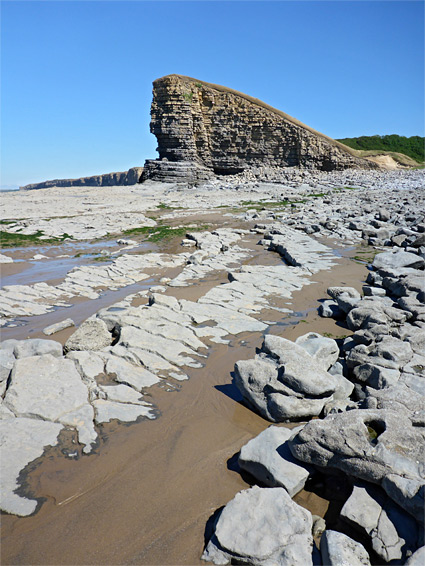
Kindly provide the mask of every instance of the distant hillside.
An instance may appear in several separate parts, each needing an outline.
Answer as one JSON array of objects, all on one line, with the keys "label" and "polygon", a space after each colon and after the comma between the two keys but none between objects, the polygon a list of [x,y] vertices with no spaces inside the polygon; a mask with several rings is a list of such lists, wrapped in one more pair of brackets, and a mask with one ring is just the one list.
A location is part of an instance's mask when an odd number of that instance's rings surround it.
[{"label": "distant hillside", "polygon": [[425,162],[425,138],[418,136],[406,137],[393,134],[394,135],[386,135],[382,136],[378,135],[339,139],[338,141],[356,150],[381,150],[405,154],[418,162]]}]

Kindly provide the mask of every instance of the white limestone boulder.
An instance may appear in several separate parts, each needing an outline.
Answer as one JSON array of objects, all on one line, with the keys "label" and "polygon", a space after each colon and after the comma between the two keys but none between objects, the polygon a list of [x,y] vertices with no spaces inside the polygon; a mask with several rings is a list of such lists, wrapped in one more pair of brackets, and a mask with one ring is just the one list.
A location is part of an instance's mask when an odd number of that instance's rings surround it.
[{"label": "white limestone boulder", "polygon": [[285,487],[291,498],[303,488],[309,476],[310,469],[295,459],[290,451],[287,441],[300,430],[300,426],[294,429],[275,426],[271,426],[241,448],[238,462],[241,469],[247,471],[259,481],[269,487]]},{"label": "white limestone boulder", "polygon": [[284,488],[260,488],[255,486],[250,489],[239,492],[224,508],[216,523],[214,535],[208,543],[202,556],[203,560],[224,565],[234,563],[258,566],[293,566],[297,564],[305,566],[312,566],[312,551],[313,547],[312,528],[312,517],[310,512],[293,502]]}]

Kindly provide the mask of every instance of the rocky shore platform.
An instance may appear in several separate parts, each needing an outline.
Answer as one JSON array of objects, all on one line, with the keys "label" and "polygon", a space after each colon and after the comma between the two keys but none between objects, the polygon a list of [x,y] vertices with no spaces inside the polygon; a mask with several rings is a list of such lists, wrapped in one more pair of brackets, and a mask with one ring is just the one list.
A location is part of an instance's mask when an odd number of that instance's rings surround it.
[{"label": "rocky shore platform", "polygon": [[4,196],[2,265],[0,374],[2,564],[172,564],[337,565],[423,564],[425,337],[424,274],[425,251],[424,174],[422,170],[315,172],[295,168],[259,171],[209,180],[194,189],[179,183],[154,182],[104,189],[82,187],[37,189]]}]

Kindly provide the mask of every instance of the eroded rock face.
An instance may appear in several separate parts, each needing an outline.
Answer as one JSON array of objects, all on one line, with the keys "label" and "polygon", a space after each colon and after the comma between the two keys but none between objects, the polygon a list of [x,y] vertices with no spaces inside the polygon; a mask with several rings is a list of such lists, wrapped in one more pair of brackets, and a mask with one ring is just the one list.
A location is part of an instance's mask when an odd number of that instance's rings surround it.
[{"label": "eroded rock face", "polygon": [[183,175],[195,181],[213,174],[235,174],[251,167],[264,166],[276,168],[299,166],[327,171],[350,167],[375,168],[372,162],[355,157],[348,148],[302,124],[289,116],[251,97],[224,87],[177,75],[170,75],[153,81],[153,93],[151,131],[157,138],[160,160],[147,160],[143,174],[143,179],[151,178],[165,180],[175,180]]},{"label": "eroded rock face", "polygon": [[31,184],[20,187],[22,189],[26,190],[39,189],[53,187],[89,186],[90,187],[133,185],[139,183],[143,171],[143,167],[134,167],[124,172],[117,172],[98,175],[74,179],[60,179],[50,180],[38,183]]},{"label": "eroded rock face", "polygon": [[361,409],[329,416],[322,420],[311,420],[289,443],[292,454],[301,461],[321,468],[336,467],[351,476],[381,485],[389,496],[419,521],[424,521],[420,509],[423,504],[424,479],[423,474],[423,450],[424,438],[423,427],[415,425],[407,415],[394,410],[383,409],[379,410]]}]

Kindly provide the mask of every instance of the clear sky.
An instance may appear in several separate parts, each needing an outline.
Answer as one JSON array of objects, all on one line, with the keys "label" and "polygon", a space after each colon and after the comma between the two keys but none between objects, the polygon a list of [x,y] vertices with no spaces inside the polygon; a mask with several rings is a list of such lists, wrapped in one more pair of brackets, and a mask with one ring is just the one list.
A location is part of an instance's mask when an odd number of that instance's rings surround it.
[{"label": "clear sky", "polygon": [[424,4],[420,1],[210,1],[80,1],[13,1],[1,0],[2,63],[1,76],[2,136],[2,185],[17,185],[57,178],[70,178],[123,170],[144,163],[145,158],[156,158],[156,140],[149,130],[152,80],[168,74],[177,73],[233,88],[260,99],[334,138],[379,134],[424,135]]}]

